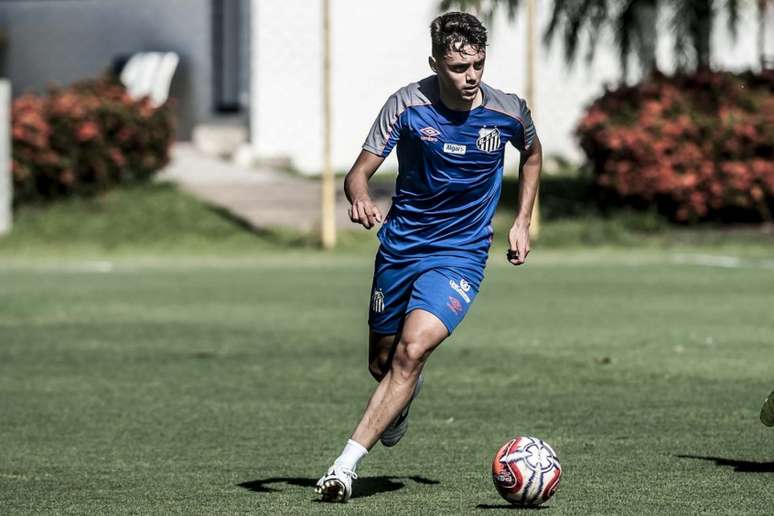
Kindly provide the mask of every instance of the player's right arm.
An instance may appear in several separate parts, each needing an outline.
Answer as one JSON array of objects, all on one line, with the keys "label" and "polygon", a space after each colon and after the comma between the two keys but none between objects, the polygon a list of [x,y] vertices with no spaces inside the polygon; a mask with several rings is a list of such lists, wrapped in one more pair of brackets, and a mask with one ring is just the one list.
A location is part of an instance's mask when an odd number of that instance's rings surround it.
[{"label": "player's right arm", "polygon": [[375,224],[383,222],[383,216],[380,210],[372,201],[368,192],[367,182],[398,142],[403,131],[403,114],[410,102],[410,96],[409,87],[417,87],[410,85],[399,90],[388,98],[371,127],[363,145],[363,149],[345,179],[345,192],[351,204],[350,217],[353,222],[363,225],[367,229],[371,229]]},{"label": "player's right arm", "polygon": [[383,222],[383,216],[380,210],[372,201],[368,191],[367,182],[383,162],[385,158],[372,153],[366,150],[362,150],[345,178],[344,189],[346,195],[351,204],[349,214],[351,221],[362,225],[367,229],[371,229],[375,224]]}]

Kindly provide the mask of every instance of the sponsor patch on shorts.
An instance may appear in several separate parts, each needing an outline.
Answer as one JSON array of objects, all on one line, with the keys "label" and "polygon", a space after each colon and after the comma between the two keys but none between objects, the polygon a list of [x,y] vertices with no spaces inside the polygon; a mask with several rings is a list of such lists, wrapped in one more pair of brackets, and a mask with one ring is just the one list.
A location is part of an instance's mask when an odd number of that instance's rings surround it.
[{"label": "sponsor patch on shorts", "polygon": [[456,291],[465,302],[469,304],[471,301],[469,296],[467,293],[470,289],[469,283],[465,280],[461,279],[460,284],[453,280],[449,280],[449,284],[452,289]]},{"label": "sponsor patch on shorts", "polygon": [[448,301],[447,305],[452,311],[455,315],[459,315],[463,309],[461,302],[456,298],[452,296],[448,296]]}]

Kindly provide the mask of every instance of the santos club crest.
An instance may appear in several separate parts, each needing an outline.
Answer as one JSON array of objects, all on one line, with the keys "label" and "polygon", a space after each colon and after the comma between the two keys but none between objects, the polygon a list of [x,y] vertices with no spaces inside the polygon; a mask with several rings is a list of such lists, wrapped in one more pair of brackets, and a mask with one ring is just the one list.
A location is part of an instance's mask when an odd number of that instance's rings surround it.
[{"label": "santos club crest", "polygon": [[479,130],[479,136],[476,142],[476,145],[479,150],[486,152],[493,152],[499,149],[500,145],[500,131],[496,128],[488,128],[484,127]]}]

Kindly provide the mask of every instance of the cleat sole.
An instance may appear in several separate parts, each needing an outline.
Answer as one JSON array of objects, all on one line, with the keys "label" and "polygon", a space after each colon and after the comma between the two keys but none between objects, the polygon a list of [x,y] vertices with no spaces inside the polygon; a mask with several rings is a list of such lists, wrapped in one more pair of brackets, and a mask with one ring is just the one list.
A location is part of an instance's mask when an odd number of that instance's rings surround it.
[{"label": "cleat sole", "polygon": [[324,502],[342,502],[344,497],[345,487],[342,483],[334,479],[322,483],[324,484],[316,489],[317,493],[321,495],[321,500]]}]

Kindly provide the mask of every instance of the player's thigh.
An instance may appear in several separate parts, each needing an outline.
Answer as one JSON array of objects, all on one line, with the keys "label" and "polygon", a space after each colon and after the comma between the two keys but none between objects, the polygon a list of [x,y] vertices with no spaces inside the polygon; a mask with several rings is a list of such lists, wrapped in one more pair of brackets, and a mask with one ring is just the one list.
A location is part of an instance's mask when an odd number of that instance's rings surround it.
[{"label": "player's thigh", "polygon": [[369,327],[372,333],[388,336],[398,334],[400,330],[412,292],[414,282],[418,274],[415,266],[391,262],[378,254],[376,261],[370,299],[369,314]]},{"label": "player's thigh", "polygon": [[471,280],[465,278],[474,276],[469,272],[461,269],[441,268],[435,268],[422,273],[415,281],[407,312],[419,309],[426,311],[435,316],[444,326],[450,335],[462,321],[467,313],[477,294],[477,289]]},{"label": "player's thigh", "polygon": [[405,380],[415,377],[420,373],[430,355],[449,334],[444,323],[433,314],[421,308],[417,308],[410,311],[406,317],[402,332],[390,365],[392,372]]}]

